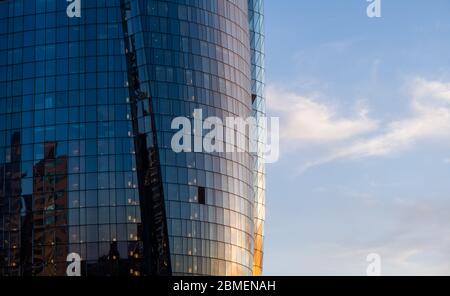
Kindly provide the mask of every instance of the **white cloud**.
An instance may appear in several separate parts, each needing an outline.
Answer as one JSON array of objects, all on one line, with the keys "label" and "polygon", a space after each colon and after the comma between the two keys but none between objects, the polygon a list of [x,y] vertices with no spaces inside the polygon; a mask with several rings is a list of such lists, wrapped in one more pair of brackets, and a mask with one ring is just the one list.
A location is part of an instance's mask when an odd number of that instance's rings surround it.
[{"label": "white cloud", "polygon": [[426,98],[435,99],[439,101],[441,100],[443,101],[450,102],[450,82],[428,81],[422,78],[414,79],[413,92],[413,96],[420,98]]},{"label": "white cloud", "polygon": [[277,87],[269,86],[267,91],[268,103],[268,107],[273,114],[281,117],[282,125],[280,133],[283,140],[300,144],[323,143],[334,142],[349,139],[354,137],[371,131],[377,128],[377,123],[368,117],[368,111],[366,108],[359,106],[352,117],[347,117],[339,116],[337,110],[329,104],[321,102],[314,96],[303,96]]},{"label": "white cloud", "polygon": [[[351,159],[376,156],[384,156],[400,152],[415,146],[419,142],[436,140],[443,141],[450,141],[450,83],[422,79],[418,78],[410,81],[409,88],[411,94],[410,105],[410,114],[403,118],[382,124],[378,124],[379,121],[369,118],[367,109],[360,109],[354,118],[344,118],[335,113],[335,109],[325,104],[303,96],[286,92],[282,92],[269,88],[269,100],[275,100],[269,104],[269,109],[282,112],[281,116],[286,118],[286,124],[282,125],[282,137],[292,144],[298,143],[307,144],[322,142],[328,143],[332,141],[345,140],[344,143],[338,143],[334,145],[328,145],[329,151],[323,156],[304,165],[303,170],[332,161],[339,159]],[[375,131],[374,136],[367,133]]]}]

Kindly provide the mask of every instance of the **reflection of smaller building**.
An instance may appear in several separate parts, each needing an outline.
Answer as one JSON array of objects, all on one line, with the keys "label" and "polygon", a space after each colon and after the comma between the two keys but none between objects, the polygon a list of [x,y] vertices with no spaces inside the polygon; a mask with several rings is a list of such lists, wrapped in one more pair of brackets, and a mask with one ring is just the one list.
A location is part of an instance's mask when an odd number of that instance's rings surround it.
[{"label": "reflection of smaller building", "polygon": [[32,252],[33,244],[32,245],[33,228],[32,200],[33,196],[31,195],[23,195],[21,198],[21,210],[20,212],[22,229],[21,227],[21,238],[20,257],[22,270],[21,271],[22,276],[28,276],[32,275]]},{"label": "reflection of smaller building", "polygon": [[88,275],[99,276],[126,276],[129,263],[126,257],[121,257],[118,242],[114,241],[116,242],[111,242],[108,254],[106,254],[98,258],[98,262],[92,263],[88,263]]},{"label": "reflection of smaller building", "polygon": [[114,241],[109,244],[109,250],[107,254],[99,257],[97,262],[87,262],[87,276],[138,276],[142,275],[143,267],[143,247],[142,242],[120,242]]},{"label": "reflection of smaller building", "polygon": [[56,147],[58,145],[54,142],[47,142],[44,148],[44,159],[35,164],[33,171],[33,246],[33,273],[36,275],[42,275],[46,276],[53,275],[65,275],[66,269],[67,244],[69,238],[67,228],[67,210],[68,200],[67,196],[68,180],[68,165],[67,156],[56,157]]},{"label": "reflection of smaller building", "polygon": [[0,164],[0,208],[1,214],[0,227],[0,273],[7,275],[21,275],[21,250],[21,218],[20,214],[21,208],[21,180],[22,176],[21,171],[21,153],[20,132],[15,132],[11,137],[11,145],[7,150],[5,163]]}]

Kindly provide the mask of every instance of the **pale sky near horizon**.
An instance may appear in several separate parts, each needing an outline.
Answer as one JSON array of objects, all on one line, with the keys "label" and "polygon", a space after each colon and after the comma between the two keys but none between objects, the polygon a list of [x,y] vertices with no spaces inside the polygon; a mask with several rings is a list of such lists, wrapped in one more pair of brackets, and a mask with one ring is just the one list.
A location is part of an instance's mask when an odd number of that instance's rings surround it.
[{"label": "pale sky near horizon", "polygon": [[368,253],[379,253],[382,259],[382,275],[450,275],[450,2],[446,0],[382,0],[382,18],[372,20],[366,16],[367,0],[266,0],[266,55],[268,110],[270,115],[281,117],[281,157],[278,163],[267,165],[267,216],[265,250],[265,275],[366,275]]}]

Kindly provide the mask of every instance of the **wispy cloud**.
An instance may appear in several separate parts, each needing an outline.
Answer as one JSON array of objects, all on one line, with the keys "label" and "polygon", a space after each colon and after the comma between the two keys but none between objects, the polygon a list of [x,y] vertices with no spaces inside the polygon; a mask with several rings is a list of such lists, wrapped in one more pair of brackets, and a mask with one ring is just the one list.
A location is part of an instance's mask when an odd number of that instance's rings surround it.
[{"label": "wispy cloud", "polygon": [[272,113],[280,116],[282,121],[281,138],[287,142],[299,144],[324,143],[336,142],[352,138],[359,135],[375,130],[378,126],[377,122],[369,118],[367,109],[363,106],[355,106],[355,111],[353,115],[348,117],[339,115],[337,108],[320,100],[317,94],[305,96],[273,86],[269,86],[267,91],[268,101],[268,107]]},{"label": "wispy cloud", "polygon": [[382,122],[378,120],[369,118],[367,108],[358,109],[356,116],[347,118],[335,113],[337,109],[317,100],[313,97],[305,97],[301,95],[269,88],[268,97],[273,102],[268,107],[276,112],[281,112],[281,116],[285,118],[285,125],[282,121],[282,138],[291,143],[305,145],[319,142],[324,143],[337,142],[327,146],[328,152],[320,157],[305,164],[302,168],[303,170],[339,159],[353,159],[394,154],[410,148],[420,142],[437,140],[442,141],[450,141],[450,82],[432,81],[421,78],[411,80],[408,86],[410,92],[409,109],[409,114],[403,118],[389,122]]}]

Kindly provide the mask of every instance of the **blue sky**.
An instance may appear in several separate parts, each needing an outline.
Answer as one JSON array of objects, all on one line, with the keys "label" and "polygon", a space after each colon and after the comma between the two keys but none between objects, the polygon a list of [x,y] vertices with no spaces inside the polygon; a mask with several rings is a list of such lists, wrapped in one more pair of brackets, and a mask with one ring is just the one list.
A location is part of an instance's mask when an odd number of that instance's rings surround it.
[{"label": "blue sky", "polygon": [[363,0],[266,0],[266,53],[268,114],[281,117],[281,157],[278,163],[267,165],[267,217],[265,255],[265,275],[366,275],[366,256],[370,253],[381,254],[383,275],[450,275],[450,2],[446,0],[382,0],[382,18],[372,20],[366,16],[367,1]]}]

